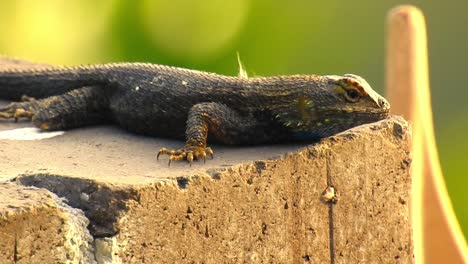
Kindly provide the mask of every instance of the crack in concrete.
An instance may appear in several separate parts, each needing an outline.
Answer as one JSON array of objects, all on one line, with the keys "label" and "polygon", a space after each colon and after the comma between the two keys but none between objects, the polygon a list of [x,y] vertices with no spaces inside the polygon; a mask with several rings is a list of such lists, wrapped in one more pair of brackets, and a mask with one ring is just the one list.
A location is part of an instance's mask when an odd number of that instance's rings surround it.
[{"label": "crack in concrete", "polygon": [[19,259],[18,256],[18,243],[17,236],[15,236],[14,251],[13,259],[15,264],[16,263],[17,263]]},{"label": "crack in concrete", "polygon": [[334,239],[334,233],[333,214],[333,204],[331,203],[327,206],[329,206],[329,239],[330,245],[329,243],[330,251],[330,263],[333,264],[335,263],[335,258]]},{"label": "crack in concrete", "polygon": [[[335,263],[335,249],[334,244],[335,246],[334,239],[334,232],[333,211],[333,207],[334,203],[333,200],[329,202],[328,201],[328,205],[329,211],[328,209],[329,221],[329,238],[330,258],[330,263],[333,264]],[[333,186],[331,174],[330,157],[331,153],[328,153],[326,160],[327,180],[327,186],[329,187]]]}]

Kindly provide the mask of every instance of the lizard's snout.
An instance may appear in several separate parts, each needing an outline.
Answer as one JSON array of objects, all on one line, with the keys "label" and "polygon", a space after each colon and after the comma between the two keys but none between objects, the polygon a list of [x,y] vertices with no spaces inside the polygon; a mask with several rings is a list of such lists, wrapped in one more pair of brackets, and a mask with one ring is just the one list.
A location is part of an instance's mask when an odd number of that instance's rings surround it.
[{"label": "lizard's snout", "polygon": [[388,111],[390,109],[390,105],[386,99],[382,97],[381,96],[378,100],[378,106],[383,110]]}]

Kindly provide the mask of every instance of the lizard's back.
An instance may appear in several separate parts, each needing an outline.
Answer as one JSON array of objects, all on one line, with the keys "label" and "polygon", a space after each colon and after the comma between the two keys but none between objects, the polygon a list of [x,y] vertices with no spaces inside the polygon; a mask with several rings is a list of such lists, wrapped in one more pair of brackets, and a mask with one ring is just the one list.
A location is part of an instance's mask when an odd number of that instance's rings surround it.
[{"label": "lizard's back", "polygon": [[9,68],[0,70],[0,98],[4,99],[17,100],[24,95],[36,98],[43,98],[64,93],[85,86],[98,85],[105,91],[110,117],[121,126],[133,131],[146,134],[167,136],[179,138],[183,137],[187,115],[191,107],[198,103],[207,102],[215,102],[227,105],[242,114],[253,115],[268,115],[267,106],[273,103],[279,104],[283,101],[289,101],[289,97],[297,97],[296,90],[291,88],[296,87],[298,92],[311,76],[294,76],[255,78],[250,79],[226,76],[193,70],[147,63],[113,63],[107,64],[72,67],[56,67],[52,66]]}]

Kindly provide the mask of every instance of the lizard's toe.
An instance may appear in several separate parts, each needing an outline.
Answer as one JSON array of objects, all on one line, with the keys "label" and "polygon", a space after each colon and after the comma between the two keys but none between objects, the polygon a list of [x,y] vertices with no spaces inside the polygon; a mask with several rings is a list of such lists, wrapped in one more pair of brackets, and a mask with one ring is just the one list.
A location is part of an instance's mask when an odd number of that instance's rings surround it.
[{"label": "lizard's toe", "polygon": [[21,97],[21,101],[24,102],[37,102],[37,101],[34,97],[30,97],[26,95],[22,95]]},{"label": "lizard's toe", "polygon": [[211,148],[207,147],[189,146],[185,146],[184,148],[177,150],[170,150],[166,148],[161,148],[157,155],[157,159],[159,159],[160,155],[169,155],[169,160],[168,165],[170,165],[172,161],[187,160],[191,166],[193,161],[194,160],[199,160],[203,159],[204,162],[206,162],[206,156],[213,158],[213,151]]},{"label": "lizard's toe", "polygon": [[17,122],[19,118],[26,118],[30,119],[33,117],[34,113],[32,107],[28,107],[28,106],[22,103],[11,103],[5,106],[1,107],[0,108],[0,118],[9,119],[14,118],[15,122]]}]

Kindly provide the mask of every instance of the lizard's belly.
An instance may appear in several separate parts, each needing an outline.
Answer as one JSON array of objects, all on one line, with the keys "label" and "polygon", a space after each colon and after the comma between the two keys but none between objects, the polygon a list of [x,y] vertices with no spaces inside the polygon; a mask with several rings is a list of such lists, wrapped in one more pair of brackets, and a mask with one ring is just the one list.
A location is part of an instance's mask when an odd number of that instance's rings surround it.
[{"label": "lizard's belly", "polygon": [[109,105],[112,118],[116,124],[128,130],[136,133],[154,136],[159,136],[171,138],[184,139],[187,114],[188,111],[182,108],[178,109],[165,109],[161,107],[157,100],[153,101],[137,100],[123,100],[126,98],[121,98],[118,100],[111,100],[110,105]]}]

